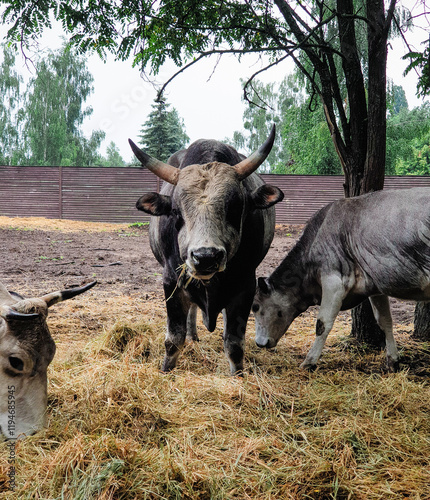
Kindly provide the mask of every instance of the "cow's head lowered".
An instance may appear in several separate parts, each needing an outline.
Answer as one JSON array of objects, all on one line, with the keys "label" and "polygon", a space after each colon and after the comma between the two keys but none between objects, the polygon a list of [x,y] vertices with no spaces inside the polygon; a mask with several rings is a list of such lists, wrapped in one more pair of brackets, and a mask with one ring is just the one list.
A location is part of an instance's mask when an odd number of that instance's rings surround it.
[{"label": "cow's head lowered", "polygon": [[310,305],[301,292],[296,280],[293,278],[289,284],[281,287],[275,287],[270,278],[265,278],[259,277],[257,283],[257,288],[252,308],[255,318],[255,341],[258,347],[263,348],[273,348],[287,331],[294,319],[307,309]]},{"label": "cow's head lowered", "polygon": [[136,205],[138,209],[155,216],[167,215],[174,218],[177,231],[180,257],[186,264],[188,274],[195,279],[209,280],[216,272],[223,272],[227,263],[237,252],[241,239],[243,223],[248,212],[255,209],[266,209],[283,199],[283,194],[277,187],[263,185],[250,192],[245,186],[242,181],[252,174],[264,161],[272,148],[275,136],[274,126],[270,136],[257,152],[233,166],[217,161],[204,164],[191,164],[180,169],[159,161],[142,152],[133,142],[129,141],[134,153],[141,163],[163,180],[175,186],[171,196],[155,193],[147,193],[139,199]]},{"label": "cow's head lowered", "polygon": [[38,298],[25,299],[15,294],[8,292],[0,282],[0,434],[9,439],[19,438],[32,434],[43,427],[47,405],[47,369],[55,354],[55,344],[50,334],[46,321],[49,306],[71,298],[84,292],[97,283],[93,282],[82,287],[74,288],[48,294]]}]

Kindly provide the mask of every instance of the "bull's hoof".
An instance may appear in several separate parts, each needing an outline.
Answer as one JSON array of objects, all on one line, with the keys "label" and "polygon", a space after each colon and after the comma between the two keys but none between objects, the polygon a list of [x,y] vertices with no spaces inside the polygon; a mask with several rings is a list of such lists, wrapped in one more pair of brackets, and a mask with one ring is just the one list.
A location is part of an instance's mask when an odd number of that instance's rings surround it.
[{"label": "bull's hoof", "polygon": [[305,360],[300,366],[300,369],[305,370],[309,372],[313,372],[316,370],[317,366],[316,364],[307,363]]},{"label": "bull's hoof", "polygon": [[168,373],[172,371],[176,366],[176,360],[173,361],[169,359],[165,359],[162,366],[161,371],[161,372],[166,373]]},{"label": "bull's hoof", "polygon": [[390,373],[395,373],[399,372],[400,368],[400,363],[398,360],[394,361],[393,359],[389,358],[387,358],[387,364],[386,362],[387,367],[387,371]]}]

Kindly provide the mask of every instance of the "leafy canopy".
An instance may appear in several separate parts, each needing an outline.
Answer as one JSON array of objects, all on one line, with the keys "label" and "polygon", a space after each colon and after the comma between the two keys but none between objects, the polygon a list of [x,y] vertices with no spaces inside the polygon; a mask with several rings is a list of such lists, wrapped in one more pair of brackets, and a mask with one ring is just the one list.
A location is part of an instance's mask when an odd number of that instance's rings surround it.
[{"label": "leafy canopy", "polygon": [[277,34],[280,23],[273,13],[271,2],[254,0],[251,7],[245,2],[214,0],[203,2],[195,0],[165,0],[161,2],[126,0],[120,2],[113,0],[77,0],[63,1],[15,0],[11,2],[1,1],[4,5],[3,21],[11,26],[9,33],[9,38],[24,44],[39,37],[45,27],[51,27],[51,16],[60,21],[65,32],[70,33],[73,41],[83,51],[90,49],[104,57],[107,52],[114,53],[118,59],[124,60],[133,55],[135,65],[144,70],[149,64],[154,73],[169,57],[179,66],[193,58],[196,53],[213,53],[219,51],[214,48],[222,45],[225,49],[241,53],[267,51],[275,53],[289,44],[286,40],[280,41]]}]

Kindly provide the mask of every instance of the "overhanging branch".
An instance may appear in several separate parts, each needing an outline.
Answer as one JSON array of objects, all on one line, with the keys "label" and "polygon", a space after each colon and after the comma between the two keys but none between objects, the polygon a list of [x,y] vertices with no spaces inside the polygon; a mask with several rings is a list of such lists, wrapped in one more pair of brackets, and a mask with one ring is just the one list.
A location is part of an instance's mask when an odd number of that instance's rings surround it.
[{"label": "overhanging branch", "polygon": [[254,49],[245,50],[247,49],[216,49],[202,53],[197,58],[183,66],[166,81],[158,92],[157,95],[157,100],[162,96],[165,90],[170,83],[178,76],[186,70],[203,59],[211,56],[216,54],[221,55],[228,54],[243,55],[252,53],[277,52],[279,51],[279,48],[274,48],[267,47],[256,50]]},{"label": "overhanging branch", "polygon": [[[243,90],[244,96],[245,101],[246,101],[250,104],[252,104],[262,109],[264,108],[258,104],[252,101],[249,97],[249,93],[247,92],[247,88],[258,75],[267,70],[277,65],[283,61],[288,57],[291,55],[289,54],[288,54],[268,65],[254,73],[247,81],[244,86]],[[260,101],[270,108],[270,106],[265,103],[263,99],[259,97]]]}]

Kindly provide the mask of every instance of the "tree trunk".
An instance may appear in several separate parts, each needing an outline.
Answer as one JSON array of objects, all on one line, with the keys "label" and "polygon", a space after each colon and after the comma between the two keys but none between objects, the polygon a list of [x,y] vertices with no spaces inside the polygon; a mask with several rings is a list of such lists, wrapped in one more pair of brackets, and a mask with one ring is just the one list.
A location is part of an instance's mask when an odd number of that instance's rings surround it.
[{"label": "tree trunk", "polygon": [[[345,196],[355,196],[383,189],[384,185],[386,146],[386,77],[387,43],[388,30],[385,15],[383,0],[367,0],[368,36],[368,81],[367,104],[367,116],[366,157],[364,163],[357,164],[357,153],[350,158],[346,170]],[[385,335],[376,323],[369,300],[367,300],[352,311],[352,320],[351,335],[360,341],[377,348],[385,347]],[[363,142],[356,139],[357,149],[363,150]],[[360,138],[360,131],[356,127],[355,136]],[[349,96],[355,95],[349,89]],[[356,111],[355,116],[361,116]]]},{"label": "tree trunk", "polygon": [[[370,302],[367,298],[363,303],[351,310],[351,317],[352,321],[351,328],[351,336],[355,338],[358,342],[367,344],[367,345],[377,349],[381,349],[385,347],[385,334],[379,327],[376,322]],[[348,188],[349,186],[350,193],[362,193],[362,178],[356,176],[349,179]]]},{"label": "tree trunk", "polygon": [[[339,156],[345,175],[344,191],[346,197],[358,196],[372,191],[383,189],[385,169],[386,125],[386,68],[388,31],[392,21],[397,0],[390,0],[388,9],[385,13],[384,0],[366,0],[368,44],[367,90],[356,35],[357,12],[354,0],[337,0],[336,9],[342,65],[347,93],[347,100],[343,98],[337,75],[338,70],[332,53],[324,43],[324,38],[316,29],[317,52],[309,41],[309,33],[304,33],[294,10],[286,0],[274,0],[289,27],[309,59],[318,78],[313,77],[297,58],[296,63],[313,84],[323,103],[326,119],[336,151]],[[378,347],[384,344],[385,340],[373,317],[370,304],[368,303],[353,312],[352,335]],[[344,109],[347,102],[348,112]]]},{"label": "tree trunk", "polygon": [[351,313],[352,323],[351,334],[359,343],[363,343],[377,349],[383,349],[385,346],[385,333],[378,327],[374,316],[370,302],[367,298],[362,304],[352,309]]},{"label": "tree trunk", "polygon": [[414,331],[412,337],[417,340],[426,341],[430,341],[430,302],[418,302],[415,309],[414,324]]}]

